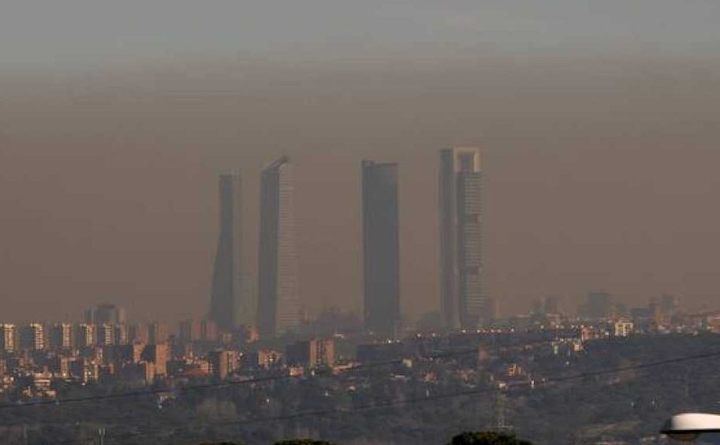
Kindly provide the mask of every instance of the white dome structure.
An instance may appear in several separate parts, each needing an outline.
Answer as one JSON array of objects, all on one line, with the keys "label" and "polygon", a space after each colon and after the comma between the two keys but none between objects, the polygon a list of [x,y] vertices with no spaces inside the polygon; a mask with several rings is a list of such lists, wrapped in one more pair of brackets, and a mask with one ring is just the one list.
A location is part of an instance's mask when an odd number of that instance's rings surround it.
[{"label": "white dome structure", "polygon": [[720,415],[700,413],[683,413],[671,417],[665,424],[661,432],[675,440],[689,442],[695,441],[701,434],[716,433],[720,433]]}]

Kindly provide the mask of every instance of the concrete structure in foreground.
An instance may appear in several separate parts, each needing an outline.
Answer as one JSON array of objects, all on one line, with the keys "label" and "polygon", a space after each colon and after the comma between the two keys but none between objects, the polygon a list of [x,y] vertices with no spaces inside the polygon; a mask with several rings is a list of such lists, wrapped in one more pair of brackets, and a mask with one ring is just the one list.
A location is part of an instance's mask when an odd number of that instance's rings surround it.
[{"label": "concrete structure in foreground", "polygon": [[260,196],[260,241],[258,261],[259,273],[258,288],[257,323],[261,337],[271,337],[285,333],[297,327],[300,321],[300,306],[298,292],[298,268],[295,232],[292,166],[287,157],[282,157],[268,165],[262,172]]},{"label": "concrete structure in foreground", "polygon": [[485,298],[483,294],[482,271],[482,236],[481,165],[480,150],[476,148],[449,148],[440,151],[439,185],[440,265],[441,306],[445,324],[447,329],[474,329],[484,321]]},{"label": "concrete structure in foreground", "polygon": [[399,246],[398,176],[398,165],[394,163],[380,163],[364,160],[361,165],[362,187],[364,289],[364,322],[366,330],[388,337],[395,337],[400,319]]},{"label": "concrete structure in foreground", "polygon": [[213,272],[209,317],[219,327],[224,330],[230,330],[237,326],[242,295],[242,261],[241,257],[242,239],[241,210],[241,179],[239,173],[219,175],[219,200],[220,204],[219,221],[219,236]]}]

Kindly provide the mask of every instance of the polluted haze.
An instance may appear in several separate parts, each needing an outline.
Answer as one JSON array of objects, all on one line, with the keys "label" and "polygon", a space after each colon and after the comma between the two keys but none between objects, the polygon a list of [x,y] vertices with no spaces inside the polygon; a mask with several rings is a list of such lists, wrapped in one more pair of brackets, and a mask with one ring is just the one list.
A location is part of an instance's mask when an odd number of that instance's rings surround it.
[{"label": "polluted haze", "polygon": [[532,298],[555,293],[573,304],[589,289],[604,289],[633,304],[664,292],[679,294],[690,306],[714,305],[720,288],[720,180],[720,57],[720,8],[715,1],[644,1],[630,2],[515,2],[348,2],[217,2],[211,7],[195,2],[67,2],[41,7],[19,3],[0,19],[0,300],[7,319],[73,319],[86,305],[107,300],[126,306],[134,317],[177,318],[206,312],[217,227],[216,176],[224,170],[241,169],[244,175],[248,273],[256,276],[258,171],[275,157],[287,153],[295,162],[302,299],[312,313],[329,306],[361,308],[361,253],[359,163],[365,158],[400,162],[402,307],[409,318],[437,308],[437,149],[453,145],[478,145],[484,150],[487,293],[499,299],[504,314],[525,309]]}]

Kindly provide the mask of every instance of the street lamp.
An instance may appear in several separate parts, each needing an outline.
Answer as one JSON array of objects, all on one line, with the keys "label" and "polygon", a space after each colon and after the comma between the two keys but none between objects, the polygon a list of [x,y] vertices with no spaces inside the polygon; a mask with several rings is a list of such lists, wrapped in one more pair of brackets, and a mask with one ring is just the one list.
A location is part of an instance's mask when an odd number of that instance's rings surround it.
[{"label": "street lamp", "polygon": [[720,415],[707,414],[703,413],[683,413],[671,417],[664,425],[661,433],[668,435],[672,439],[685,442],[692,442],[699,438],[702,434],[716,433],[720,433]]}]

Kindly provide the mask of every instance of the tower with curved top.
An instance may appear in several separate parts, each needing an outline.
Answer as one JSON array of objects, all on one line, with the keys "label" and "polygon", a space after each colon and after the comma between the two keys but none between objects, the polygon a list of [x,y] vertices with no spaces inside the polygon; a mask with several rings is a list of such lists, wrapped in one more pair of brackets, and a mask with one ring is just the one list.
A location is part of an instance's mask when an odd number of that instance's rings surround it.
[{"label": "tower with curved top", "polygon": [[295,235],[294,200],[294,187],[292,173],[292,165],[288,157],[281,157],[262,170],[260,193],[260,227],[258,265],[258,295],[257,322],[260,335],[264,337],[271,337],[291,331],[300,324],[300,307],[298,291],[298,265]]},{"label": "tower with curved top", "polygon": [[243,275],[241,254],[242,240],[241,211],[241,178],[238,172],[219,175],[219,199],[220,203],[219,218],[219,235],[212,280],[211,300],[209,318],[215,322],[217,326],[224,330],[230,330],[237,326],[242,295],[242,279]]}]

